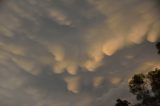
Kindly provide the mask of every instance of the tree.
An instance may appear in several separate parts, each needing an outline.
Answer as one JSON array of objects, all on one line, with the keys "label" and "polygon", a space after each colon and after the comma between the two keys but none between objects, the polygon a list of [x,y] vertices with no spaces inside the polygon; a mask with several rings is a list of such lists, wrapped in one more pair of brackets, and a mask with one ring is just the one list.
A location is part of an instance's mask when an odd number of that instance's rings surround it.
[{"label": "tree", "polygon": [[[146,74],[141,74],[143,73],[137,74],[135,74],[129,82],[129,88],[131,93],[136,96],[137,101],[138,103],[130,105],[132,104],[126,100],[124,100],[118,99],[116,104],[114,105],[117,106],[160,106],[160,69],[156,68],[156,69],[151,71]],[[156,47],[158,50],[158,54],[160,54],[160,43],[159,41],[156,45]]]},{"label": "tree", "polygon": [[134,94],[135,95],[136,95],[137,100],[141,100],[146,98],[149,94],[148,95],[149,92],[147,88],[147,82],[145,80],[146,76],[142,74],[137,74],[133,76],[131,81],[129,82],[130,92]]},{"label": "tree", "polygon": [[117,104],[116,102],[115,106],[129,106],[131,104],[126,100],[117,99]]},{"label": "tree", "polygon": [[160,43],[159,41],[156,45],[156,47],[158,50],[158,54],[160,54]]},{"label": "tree", "polygon": [[[160,69],[156,69],[152,71],[151,71],[146,74],[137,74],[133,76],[129,83],[129,88],[131,93],[135,95],[138,102],[139,103],[137,103],[131,106],[160,106]],[[114,105],[117,106],[130,106],[130,102],[129,102],[126,100],[124,100],[118,99],[116,104]]]}]

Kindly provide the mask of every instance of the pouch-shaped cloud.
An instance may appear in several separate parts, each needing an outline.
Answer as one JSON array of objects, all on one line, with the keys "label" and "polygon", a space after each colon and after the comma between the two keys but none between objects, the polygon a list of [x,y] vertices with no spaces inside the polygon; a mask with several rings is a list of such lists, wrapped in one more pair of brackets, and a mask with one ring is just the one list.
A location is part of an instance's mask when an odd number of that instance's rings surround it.
[{"label": "pouch-shaped cloud", "polygon": [[[89,106],[92,100],[104,94],[108,93],[108,89],[119,86],[123,89],[124,86],[119,85],[125,81],[122,74],[132,73],[125,70],[128,70],[135,72],[133,69],[141,63],[149,59],[145,55],[149,46],[141,47],[139,51],[131,50],[127,50],[133,52],[133,53],[122,55],[125,51],[130,46],[141,45],[144,41],[155,42],[160,38],[160,21],[159,8],[157,5],[157,0],[6,0],[0,10],[0,68],[2,69],[0,72],[1,77],[0,84],[10,90],[3,92],[6,96],[10,95],[14,102],[8,106],[19,106],[15,103],[25,95],[23,99],[27,97],[28,102],[33,96],[35,104],[31,102],[29,105],[36,106],[52,105],[65,106],[78,106],[80,105]],[[73,99],[82,95],[84,93],[89,96],[83,99],[80,97],[82,104],[79,104],[79,99]],[[145,70],[149,68],[154,64],[158,65],[160,63],[153,63],[153,64],[142,67],[140,70]],[[111,96],[115,91],[113,88],[107,97],[109,102],[112,98]],[[144,56],[137,54],[140,52],[145,52]],[[125,50],[122,54],[118,54],[119,52]],[[19,96],[14,99],[17,92]],[[137,57],[145,60],[139,60]],[[148,53],[150,58],[151,53]],[[117,92],[120,92],[117,87]],[[3,101],[3,96],[0,101]],[[5,100],[6,104],[8,99]],[[62,103],[62,98],[64,102]],[[25,100],[21,102],[26,102]],[[18,104],[22,106],[21,103]],[[156,58],[156,55],[153,60]]]},{"label": "pouch-shaped cloud", "polygon": [[50,15],[53,19],[54,20],[59,24],[62,25],[66,25],[70,26],[71,25],[71,21],[68,19],[67,18],[63,13],[60,12],[62,11],[55,10],[51,10],[50,14],[49,12]]},{"label": "pouch-shaped cloud", "polygon": [[80,82],[80,78],[78,77],[67,77],[66,79],[65,77],[65,82],[66,80],[68,90],[74,93],[78,93],[79,91],[80,84],[79,86]]},{"label": "pouch-shaped cloud", "polygon": [[[0,51],[2,51],[1,58],[10,60],[20,68],[34,75],[38,75],[42,71],[46,71],[40,68],[47,66],[52,68],[53,72],[59,74],[63,74],[66,72],[71,75],[76,75],[81,70],[93,71],[97,71],[97,67],[103,66],[103,59],[110,56],[111,57],[115,54],[120,50],[124,49],[129,46],[140,44],[147,39],[150,42],[155,42],[159,39],[160,35],[159,28],[160,30],[160,17],[157,6],[156,1],[152,0],[119,0],[71,0],[67,1],[63,0],[29,0],[23,1],[14,0],[10,1],[7,1],[1,9],[0,12]],[[67,83],[67,88],[71,91],[77,93],[79,90],[79,78],[72,77],[68,79],[68,77],[63,80]],[[95,87],[99,86],[103,82],[103,78],[95,78],[94,81],[91,81]],[[116,85],[122,80],[119,78],[113,78],[110,82]]]},{"label": "pouch-shaped cloud", "polygon": [[[2,11],[1,18],[1,35],[6,35],[6,39],[12,39],[18,35],[23,36],[20,38],[25,39],[28,38],[28,43],[30,40],[34,40],[33,47],[37,43],[41,45],[53,56],[52,60],[54,61],[48,63],[53,64],[53,70],[57,73],[61,73],[65,71],[63,70],[68,70],[68,73],[72,74],[76,74],[78,67],[84,68],[84,69],[92,71],[101,65],[103,60],[104,56],[110,56],[114,54],[118,50],[130,45],[142,43],[146,39],[151,42],[155,42],[159,37],[159,16],[157,12],[156,3],[153,1],[148,0],[142,1],[135,0],[125,1],[127,0],[120,1],[98,0],[100,1],[92,0],[85,0],[81,3],[86,3],[84,8],[88,9],[88,11],[83,11],[82,7],[78,7],[74,10],[66,6],[78,6],[80,5],[73,1],[68,5],[63,4],[64,2],[50,1],[44,1],[32,3],[30,0],[26,1],[27,5],[21,2],[16,5],[15,1],[10,1],[7,6],[3,8],[5,12]],[[13,52],[17,55],[26,55],[27,57],[31,57],[26,53],[31,51],[30,47],[23,47],[23,46],[18,49],[12,50],[14,46],[3,46],[5,43],[0,44],[6,49]],[[19,41],[22,39],[17,39],[16,41],[10,40],[13,44],[15,41],[21,43],[16,44],[21,44],[26,46],[29,45]],[[90,13],[89,16],[90,17],[86,16],[89,10]],[[11,17],[8,22],[7,22],[6,18]],[[57,2],[57,5],[52,4],[53,2]],[[30,8],[35,9],[31,12]],[[44,8],[41,8],[42,3]],[[53,5],[54,8],[50,7]],[[98,18],[101,16],[103,18]],[[94,24],[90,26],[93,22]],[[9,13],[12,12],[12,14]]]}]

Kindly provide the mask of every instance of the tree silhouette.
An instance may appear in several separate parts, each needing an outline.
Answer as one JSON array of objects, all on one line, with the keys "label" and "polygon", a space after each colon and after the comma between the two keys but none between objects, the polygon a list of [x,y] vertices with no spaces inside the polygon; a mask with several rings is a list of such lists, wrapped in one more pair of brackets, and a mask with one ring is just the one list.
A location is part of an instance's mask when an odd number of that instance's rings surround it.
[{"label": "tree silhouette", "polygon": [[146,98],[149,92],[147,88],[146,90],[147,86],[147,82],[145,82],[145,80],[146,76],[142,74],[138,74],[134,75],[132,79],[129,83],[129,85],[131,93],[133,93],[135,96],[136,94],[137,100],[141,100]]},{"label": "tree silhouette", "polygon": [[146,74],[137,74],[133,76],[129,83],[129,88],[131,93],[135,95],[138,102],[137,104],[132,105],[126,100],[124,100],[118,99],[116,104],[114,105],[117,106],[160,106],[160,69],[156,69],[152,71],[151,71]]},{"label": "tree silhouette", "polygon": [[[118,99],[116,104],[114,105],[117,106],[160,106],[160,69],[156,68],[156,69],[151,71],[146,74],[141,74],[143,73],[137,74],[135,74],[129,82],[129,88],[131,93],[136,96],[137,101],[138,103],[130,105],[132,104],[126,100],[124,100]],[[156,45],[157,50],[158,48],[158,52],[160,55],[160,43],[159,41]]]},{"label": "tree silhouette", "polygon": [[117,99],[117,104],[116,102],[115,106],[129,106],[131,104],[126,100]]},{"label": "tree silhouette", "polygon": [[156,45],[156,47],[158,50],[158,54],[160,54],[160,43],[159,41]]}]

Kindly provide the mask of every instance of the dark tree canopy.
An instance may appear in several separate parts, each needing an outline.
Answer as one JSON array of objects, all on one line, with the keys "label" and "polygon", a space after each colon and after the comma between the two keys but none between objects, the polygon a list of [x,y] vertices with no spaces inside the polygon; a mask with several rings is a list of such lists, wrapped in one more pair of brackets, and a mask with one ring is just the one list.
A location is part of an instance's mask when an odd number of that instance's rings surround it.
[{"label": "dark tree canopy", "polygon": [[158,50],[158,54],[160,54],[160,43],[159,41],[156,45],[156,47]]},{"label": "dark tree canopy", "polygon": [[[137,102],[137,103],[131,105],[127,100],[124,100],[118,99],[116,104],[114,105],[117,106],[160,106],[160,69],[156,68],[156,69],[151,71],[146,74],[135,74],[132,78],[129,83],[129,88],[131,93],[136,96]],[[160,43],[159,41],[156,45],[157,50],[158,48],[158,52],[160,55]]]},{"label": "dark tree canopy", "polygon": [[152,71],[151,71],[146,74],[137,74],[133,76],[129,83],[129,88],[131,93],[135,95],[138,102],[137,104],[132,105],[126,100],[124,100],[118,99],[116,104],[114,105],[117,106],[160,106],[160,69],[156,69]]},{"label": "dark tree canopy", "polygon": [[129,106],[131,104],[126,100],[117,99],[117,104],[116,102],[115,106]]}]

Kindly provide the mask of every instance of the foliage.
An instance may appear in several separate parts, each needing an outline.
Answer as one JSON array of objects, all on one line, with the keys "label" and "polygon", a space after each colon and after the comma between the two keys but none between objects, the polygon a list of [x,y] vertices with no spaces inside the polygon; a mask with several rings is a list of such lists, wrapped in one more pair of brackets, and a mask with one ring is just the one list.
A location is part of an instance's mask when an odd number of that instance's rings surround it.
[{"label": "foliage", "polygon": [[[118,99],[116,104],[114,105],[117,106],[160,106],[160,69],[155,68],[157,69],[151,71],[146,74],[142,74],[142,73],[139,74],[135,74],[132,78],[129,83],[129,88],[131,93],[136,96],[137,101],[138,103],[130,105],[132,104],[126,100],[124,100]],[[158,48],[158,52],[160,55],[160,43],[159,41],[156,45],[157,50]]]},{"label": "foliage", "polygon": [[129,106],[130,103],[126,100],[117,99],[117,102],[115,106]]},{"label": "foliage", "polygon": [[[129,86],[130,92],[136,96],[138,103],[131,106],[160,106],[160,69],[156,69],[153,71],[151,71],[146,74],[137,74],[133,76],[129,83]],[[116,105],[114,106],[130,106],[130,103],[128,101],[124,100],[118,99]]]},{"label": "foliage", "polygon": [[156,47],[158,50],[158,54],[160,54],[160,43],[159,41],[156,45]]}]

